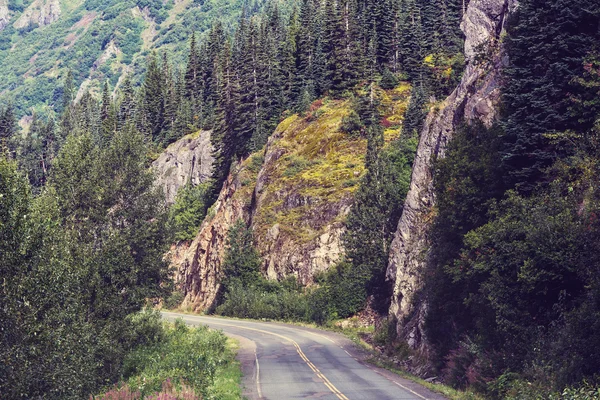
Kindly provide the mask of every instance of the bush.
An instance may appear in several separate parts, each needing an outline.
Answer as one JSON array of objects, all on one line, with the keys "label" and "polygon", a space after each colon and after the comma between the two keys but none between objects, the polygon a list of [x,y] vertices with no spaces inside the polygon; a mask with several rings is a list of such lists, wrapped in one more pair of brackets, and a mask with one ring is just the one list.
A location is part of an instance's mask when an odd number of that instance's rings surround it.
[{"label": "bush", "polygon": [[383,73],[380,83],[381,88],[386,89],[386,90],[393,89],[399,84],[399,80],[398,79],[390,70],[386,68]]},{"label": "bush", "polygon": [[185,296],[181,291],[177,290],[173,290],[173,291],[170,296],[165,299],[164,302],[164,307],[168,309],[174,309],[178,307],[183,301],[185,298]]},{"label": "bush", "polygon": [[357,137],[361,135],[362,130],[364,126],[357,112],[353,110],[349,115],[342,118],[342,123],[340,129],[342,132],[347,134],[352,137]]},{"label": "bush", "polygon": [[270,282],[266,281],[262,286],[243,287],[239,282],[234,283],[225,294],[223,303],[216,308],[216,313],[220,315],[245,318],[262,319],[269,319],[293,321],[308,321],[309,305],[307,296],[301,292],[287,288],[282,284],[274,282]]}]

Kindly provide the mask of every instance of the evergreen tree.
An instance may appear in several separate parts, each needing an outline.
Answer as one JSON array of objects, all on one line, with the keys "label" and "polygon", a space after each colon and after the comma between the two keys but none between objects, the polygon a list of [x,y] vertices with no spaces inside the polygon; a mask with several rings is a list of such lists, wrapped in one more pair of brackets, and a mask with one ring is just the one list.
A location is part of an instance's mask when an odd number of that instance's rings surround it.
[{"label": "evergreen tree", "polygon": [[259,255],[254,246],[252,232],[242,220],[237,220],[233,226],[228,230],[227,246],[222,266],[222,271],[225,279],[223,283],[226,289],[236,284],[240,284],[244,287],[248,287],[257,284],[260,280],[261,276],[260,271],[261,260]]},{"label": "evergreen tree", "polygon": [[127,76],[124,81],[121,91],[119,107],[118,112],[118,126],[119,130],[125,129],[123,128],[134,121],[134,117],[136,112],[135,95],[130,78]]},{"label": "evergreen tree", "polygon": [[73,75],[71,70],[69,69],[63,85],[62,112],[59,124],[60,140],[62,143],[73,130],[76,123],[74,113],[74,108],[75,92]]},{"label": "evergreen tree", "polygon": [[103,145],[109,143],[111,138],[114,134],[117,128],[117,121],[114,106],[108,86],[108,82],[104,83],[101,104],[100,114],[101,134],[101,142]]},{"label": "evergreen tree", "polygon": [[165,78],[162,73],[155,54],[153,54],[149,59],[145,78],[143,83],[142,92],[143,103],[141,105],[140,113],[143,114],[140,128],[153,142],[160,142],[163,138],[165,126],[165,95],[164,86]]},{"label": "evergreen tree", "polygon": [[594,125],[594,112],[584,116],[570,111],[573,103],[569,94],[583,89],[576,87],[576,76],[583,76],[583,61],[587,54],[596,47],[600,37],[600,4],[586,0],[569,1],[561,0],[549,1],[527,0],[521,4],[508,25],[506,47],[510,64],[505,70],[504,108],[505,138],[504,163],[510,174],[510,182],[524,192],[530,192],[543,177],[543,171],[559,156],[564,156],[564,149],[551,143],[545,135],[570,130],[586,132]]},{"label": "evergreen tree", "polygon": [[14,113],[13,106],[10,104],[5,107],[0,109],[0,152],[4,153],[4,152],[8,151],[10,152],[12,148],[11,142],[15,135],[17,130],[17,126],[16,119]]},{"label": "evergreen tree", "polygon": [[355,197],[355,202],[347,220],[347,231],[344,237],[344,242],[348,258],[352,266],[345,278],[351,282],[354,303],[351,308],[353,313],[361,309],[369,295],[374,296],[376,310],[386,313],[392,289],[385,282],[385,274],[392,235],[395,232],[402,208],[402,204],[410,183],[412,161],[416,147],[416,139],[406,138],[396,143],[388,150],[384,149],[383,128],[380,123],[380,117],[377,111],[377,102],[371,97],[362,101],[367,104],[366,111],[359,111],[366,127],[368,141],[365,162],[367,172]]}]

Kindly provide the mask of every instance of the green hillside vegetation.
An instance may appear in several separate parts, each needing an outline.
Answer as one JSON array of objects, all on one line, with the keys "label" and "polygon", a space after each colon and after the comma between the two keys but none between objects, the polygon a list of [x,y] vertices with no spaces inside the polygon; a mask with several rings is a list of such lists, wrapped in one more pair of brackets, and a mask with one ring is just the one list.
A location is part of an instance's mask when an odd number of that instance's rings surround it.
[{"label": "green hillside vegetation", "polygon": [[[177,64],[185,61],[187,54],[189,37],[193,31],[201,36],[210,29],[216,20],[220,21],[228,32],[233,31],[245,3],[240,0],[185,0],[176,5],[172,0],[164,2],[160,0],[60,0],[61,14],[58,20],[46,26],[40,27],[36,24],[20,29],[13,28],[13,24],[32,1],[17,1],[9,0],[9,7],[14,14],[9,25],[0,34],[0,74],[3,78],[0,84],[0,102],[11,101],[15,106],[17,115],[31,114],[31,110],[49,114],[61,111],[62,84],[68,71],[72,70],[76,87],[82,84],[96,95],[100,95],[103,83],[108,81],[111,88],[117,87],[121,77],[128,75],[137,86],[146,69],[146,58],[153,51],[168,51]],[[262,9],[266,1],[259,0],[249,5],[248,10],[254,13]],[[288,10],[292,2],[281,2],[282,10]]]}]

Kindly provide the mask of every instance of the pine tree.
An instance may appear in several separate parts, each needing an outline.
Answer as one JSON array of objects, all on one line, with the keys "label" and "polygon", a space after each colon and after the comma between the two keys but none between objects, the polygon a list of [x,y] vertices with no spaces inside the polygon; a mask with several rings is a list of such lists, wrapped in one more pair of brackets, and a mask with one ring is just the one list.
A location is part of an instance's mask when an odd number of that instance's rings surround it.
[{"label": "pine tree", "polygon": [[11,142],[16,133],[17,128],[16,121],[12,104],[8,104],[5,108],[0,108],[0,153],[11,152]]},{"label": "pine tree", "polygon": [[153,141],[157,143],[163,139],[165,124],[165,100],[164,83],[165,79],[161,73],[161,69],[154,54],[149,58],[147,70],[142,89],[143,101],[140,112],[144,114],[141,127],[142,132],[148,136]]},{"label": "pine tree", "polygon": [[208,196],[207,207],[213,204],[216,200],[227,177],[230,171],[231,166],[239,152],[239,145],[235,123],[237,119],[237,111],[236,104],[238,104],[239,89],[233,68],[231,57],[230,43],[227,42],[218,58],[219,62],[216,66],[215,75],[215,80],[219,85],[217,104],[215,114],[215,122],[211,142],[213,146],[214,161],[213,164],[213,183]]},{"label": "pine tree", "polygon": [[377,107],[378,102],[373,92],[358,103],[364,105],[363,109],[357,111],[366,127],[367,137],[367,151],[365,157],[367,172],[355,197],[355,202],[347,220],[347,231],[344,236],[344,242],[348,258],[352,265],[347,278],[352,284],[354,313],[361,309],[369,295],[374,296],[376,309],[386,313],[389,307],[390,287],[384,282],[391,239],[401,212],[403,200],[408,191],[414,146],[405,142],[399,143],[388,149],[384,149],[383,129]]},{"label": "pine tree", "polygon": [[581,132],[589,131],[595,122],[592,115],[582,116],[572,112],[573,102],[571,94],[582,90],[576,83],[576,77],[583,75],[583,62],[587,54],[597,47],[600,37],[600,5],[584,0],[569,1],[563,0],[552,1],[529,0],[522,2],[507,29],[506,47],[510,65],[505,69],[504,102],[505,143],[504,164],[510,174],[510,182],[524,192],[531,192],[544,175],[544,171],[556,158],[565,156],[565,149],[550,142],[545,135],[570,130]]},{"label": "pine tree", "polygon": [[62,144],[68,135],[72,132],[75,127],[74,104],[75,97],[74,78],[71,70],[69,69],[65,78],[63,86],[62,109],[59,125],[59,132],[60,134],[59,139]]},{"label": "pine tree", "polygon": [[104,83],[101,104],[100,116],[101,124],[101,143],[104,145],[109,143],[117,128],[117,124],[115,112],[114,107],[108,85],[108,81]]},{"label": "pine tree", "polygon": [[118,113],[118,126],[119,130],[123,130],[126,126],[134,121],[134,117],[136,112],[135,95],[129,76],[126,76],[124,80],[121,91],[120,98],[119,108]]}]

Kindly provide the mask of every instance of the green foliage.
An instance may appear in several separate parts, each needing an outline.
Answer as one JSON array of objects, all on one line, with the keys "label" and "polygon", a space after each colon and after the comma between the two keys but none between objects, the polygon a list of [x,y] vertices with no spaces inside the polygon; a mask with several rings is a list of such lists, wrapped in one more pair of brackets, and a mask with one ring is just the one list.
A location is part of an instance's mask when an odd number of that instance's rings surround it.
[{"label": "green foliage", "polygon": [[380,83],[381,88],[388,90],[390,89],[394,89],[400,82],[398,78],[388,69],[386,68],[383,73],[382,76]]},{"label": "green foliage", "polygon": [[447,153],[448,158],[438,163],[436,182],[439,211],[433,231],[434,248],[427,286],[430,309],[426,326],[428,335],[445,361],[444,373],[447,379],[458,386],[474,385],[493,396],[513,395],[517,398],[538,398],[519,383],[519,374],[534,382],[539,391],[550,393],[594,376],[598,369],[597,336],[593,333],[599,327],[597,269],[599,264],[597,244],[598,226],[596,217],[600,198],[593,184],[598,174],[598,131],[594,129],[578,139],[569,151],[575,155],[557,162],[548,173],[554,177],[552,183],[538,188],[534,195],[524,196],[512,191],[502,192],[499,143],[502,137],[491,130],[471,127],[456,136]]},{"label": "green foliage", "polygon": [[228,230],[227,246],[224,258],[222,264],[222,269],[224,277],[223,284],[226,290],[236,284],[240,284],[247,287],[251,287],[261,282],[262,278],[260,271],[261,259],[253,244],[253,236],[251,231],[241,219],[236,221],[234,225]]},{"label": "green foliage", "polygon": [[192,240],[196,235],[205,216],[206,204],[206,200],[209,187],[206,183],[194,186],[189,183],[178,191],[175,201],[171,208],[170,213],[171,223],[175,231],[175,239],[179,241]]},{"label": "green foliage", "polygon": [[210,330],[205,326],[195,328],[187,327],[183,321],[177,320],[174,325],[167,325],[162,328],[163,339],[140,346],[126,356],[124,362],[123,377],[131,389],[138,391],[143,395],[149,395],[161,391],[164,382],[170,380],[176,387],[182,383],[189,385],[198,393],[209,398],[211,394],[211,387],[217,374],[223,370],[227,364],[233,362],[233,355],[226,345],[226,338],[222,333]]},{"label": "green foliage", "polygon": [[235,282],[229,287],[222,304],[217,307],[216,313],[220,315],[230,316],[243,318],[266,319],[270,319],[288,321],[307,321],[310,311],[309,300],[306,295],[296,289],[286,287],[285,283],[281,284],[265,281],[257,285],[253,286],[244,286],[239,282]]},{"label": "green foliage", "polygon": [[163,257],[168,241],[165,231],[165,215],[161,199],[153,185],[153,178],[146,165],[146,149],[140,136],[133,132],[117,133],[106,147],[100,148],[92,142],[90,135],[70,136],[54,163],[50,181],[38,197],[32,199],[28,185],[11,163],[1,162],[0,197],[3,201],[0,246],[6,246],[2,259],[11,264],[3,265],[5,279],[2,291],[2,358],[6,365],[0,371],[0,388],[8,398],[37,397],[72,399],[85,397],[101,386],[118,380],[124,355],[139,342],[135,333],[127,333],[132,323],[127,317],[140,309],[148,299],[166,294],[162,284],[167,281],[167,269]]},{"label": "green foliage", "polygon": [[345,133],[352,137],[357,137],[361,135],[364,126],[359,116],[353,109],[348,116],[343,117],[342,121],[342,125],[340,126],[340,130]]},{"label": "green foliage", "polygon": [[577,106],[577,100],[593,98],[598,89],[580,85],[579,79],[584,73],[584,61],[592,52],[597,51],[597,43],[600,37],[597,27],[600,20],[600,5],[586,1],[549,1],[527,0],[516,11],[509,22],[507,30],[506,49],[510,64],[504,71],[505,86],[503,94],[505,108],[503,119],[506,131],[503,161],[510,175],[510,183],[528,194],[544,176],[544,170],[554,163],[557,157],[565,157],[566,148],[549,140],[547,134],[571,130],[582,133],[592,128],[599,110],[598,104],[582,108]]},{"label": "green foliage", "polygon": [[[403,137],[384,149],[383,128],[379,123],[373,124],[367,126],[368,141],[366,159],[367,171],[355,196],[355,201],[346,223],[347,229],[344,240],[348,260],[352,265],[351,271],[344,276],[343,280],[350,280],[352,305],[338,308],[339,317],[346,317],[360,310],[366,303],[367,296],[374,295],[376,309],[385,313],[391,295],[390,288],[385,282],[385,274],[392,235],[396,229],[404,200],[409,188],[412,166],[417,143],[415,138]],[[376,116],[370,119],[379,122]]]}]

